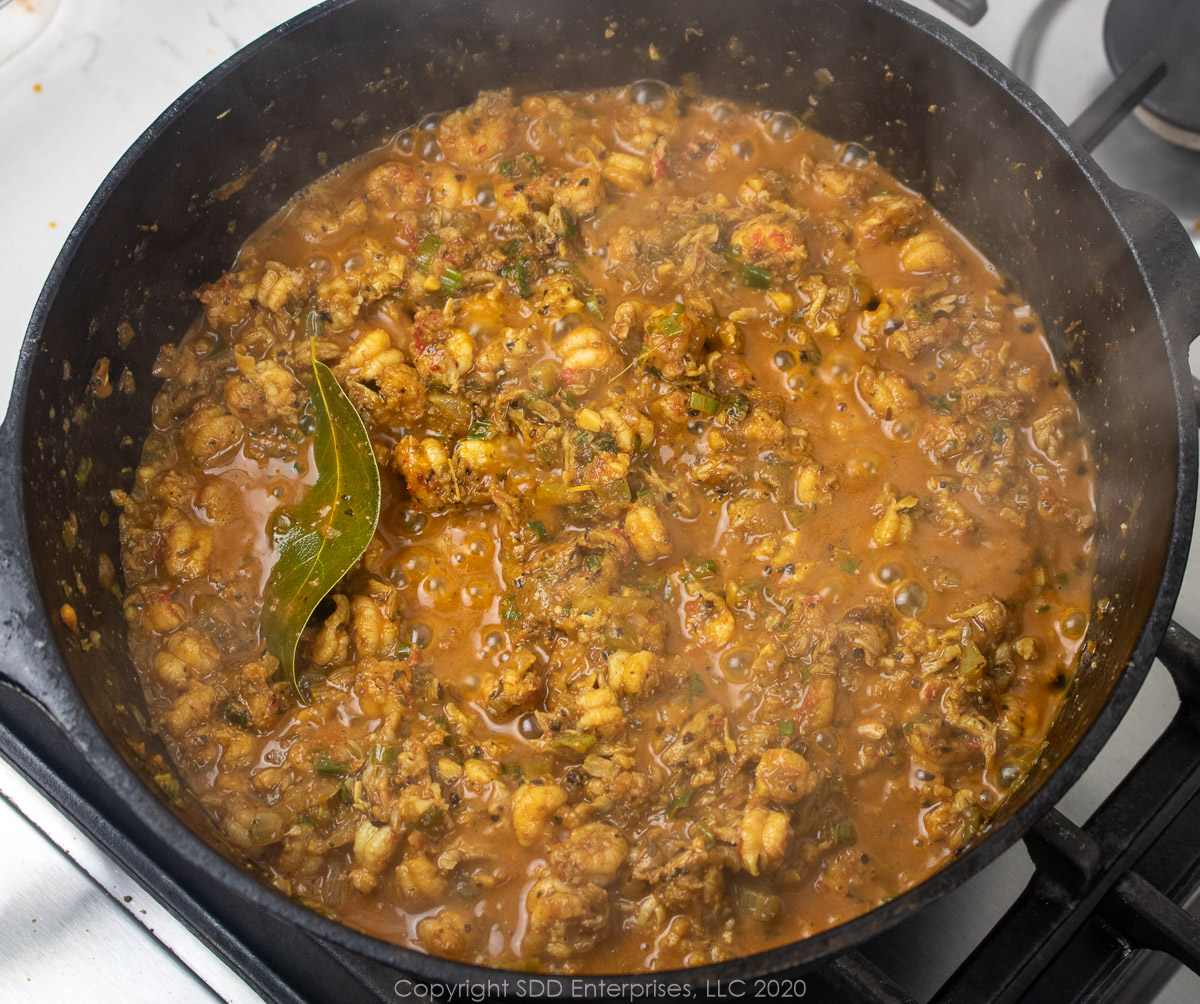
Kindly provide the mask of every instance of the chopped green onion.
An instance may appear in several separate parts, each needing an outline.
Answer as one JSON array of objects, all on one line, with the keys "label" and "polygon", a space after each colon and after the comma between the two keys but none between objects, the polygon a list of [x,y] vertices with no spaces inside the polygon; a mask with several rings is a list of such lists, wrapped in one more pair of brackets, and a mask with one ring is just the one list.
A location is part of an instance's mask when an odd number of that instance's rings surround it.
[{"label": "chopped green onion", "polygon": [[604,319],[604,311],[598,299],[594,293],[590,293],[584,295],[583,302],[585,307],[590,315],[596,320],[601,321]]},{"label": "chopped green onion", "polygon": [[440,807],[433,805],[424,811],[413,825],[418,829],[426,832],[440,829],[444,819],[443,813]]},{"label": "chopped green onion", "polygon": [[529,152],[524,152],[518,158],[522,170],[529,178],[535,178],[539,176],[540,170],[535,156]]},{"label": "chopped green onion", "polygon": [[486,440],[492,432],[493,427],[490,421],[478,418],[473,420],[466,434],[466,438],[470,440]]},{"label": "chopped green onion", "polygon": [[423,273],[428,274],[433,257],[442,240],[435,234],[431,233],[425,237],[419,247],[418,252],[414,260],[415,267]]},{"label": "chopped green onion", "polygon": [[839,821],[834,828],[833,836],[835,844],[839,846],[851,845],[857,842],[857,836],[853,825],[848,821]]},{"label": "chopped green onion", "polygon": [[688,560],[688,564],[692,572],[696,578],[706,578],[711,577],[717,573],[717,563],[715,559],[707,558],[704,559],[694,558]]},{"label": "chopped green onion", "polygon": [[178,780],[168,775],[156,778],[160,788],[169,801],[174,802],[180,798],[180,788]]},{"label": "chopped green onion", "polygon": [[226,703],[224,710],[224,715],[227,721],[234,725],[244,729],[249,728],[251,720],[247,710],[239,706],[232,700]]},{"label": "chopped green onion", "polygon": [[515,599],[510,596],[504,596],[500,603],[500,613],[503,619],[512,621],[520,619],[521,614],[515,603]]},{"label": "chopped green onion", "polygon": [[704,680],[698,674],[692,673],[689,678],[688,688],[689,706],[693,699],[704,696],[706,691]]},{"label": "chopped green onion", "polygon": [[778,729],[780,734],[789,736],[795,734],[796,728],[795,722],[788,720],[778,722]]},{"label": "chopped green onion", "polygon": [[668,806],[668,815],[673,819],[688,806],[693,796],[693,789],[689,788],[685,788],[671,799]]},{"label": "chopped green onion", "polygon": [[460,270],[451,266],[445,266],[441,279],[441,288],[443,293],[449,296],[453,296],[462,288],[464,281],[464,275]]},{"label": "chopped green onion", "polygon": [[336,777],[345,777],[349,772],[349,764],[345,762],[332,760],[326,750],[318,750],[315,756],[314,767],[317,772],[325,776]]},{"label": "chopped green onion", "polygon": [[500,763],[499,768],[501,776],[510,777],[516,779],[520,779],[524,773],[523,769],[520,764],[514,763]]},{"label": "chopped green onion", "polygon": [[340,781],[338,788],[338,793],[339,799],[343,804],[348,805],[353,802],[353,797],[345,781]]},{"label": "chopped green onion", "polygon": [[1047,604],[1042,604],[1036,608],[1036,613],[1045,613],[1050,610],[1050,606]]},{"label": "chopped green onion", "polygon": [[89,477],[93,467],[93,461],[90,456],[86,456],[79,462],[75,476],[75,481],[78,488],[82,489]]},{"label": "chopped green onion", "polygon": [[499,270],[499,274],[514,284],[517,288],[521,297],[526,298],[530,297],[533,292],[529,274],[529,258],[524,255],[517,255],[514,259],[505,265]]},{"label": "chopped green onion", "polygon": [[595,736],[586,733],[573,731],[563,733],[555,737],[554,744],[561,747],[569,749],[581,755],[586,754],[597,741]]},{"label": "chopped green onion", "polygon": [[706,839],[710,843],[714,844],[718,841],[712,830],[702,822],[696,821],[695,826]]},{"label": "chopped green onion", "polygon": [[457,744],[454,736],[450,734],[446,734],[443,738],[443,745],[446,747],[453,747]]},{"label": "chopped green onion", "polygon": [[654,319],[651,323],[652,328],[658,332],[672,338],[676,337],[682,333],[682,325],[677,316],[672,314],[667,316]]},{"label": "chopped green onion", "polygon": [[745,265],[743,269],[743,276],[747,285],[754,288],[762,289],[766,289],[770,287],[772,280],[772,276],[769,270],[761,266],[749,265]]},{"label": "chopped green onion", "polygon": [[590,570],[594,571],[600,567],[600,558],[596,555],[592,554],[584,555],[584,565]]},{"label": "chopped green onion", "polygon": [[720,408],[720,402],[717,398],[701,392],[695,391],[690,394],[689,401],[689,408],[693,410],[705,413],[711,415],[716,414]]},{"label": "chopped green onion", "polygon": [[498,170],[500,174],[506,178],[510,178],[514,177],[516,170],[515,162],[512,160],[506,160],[498,163]]},{"label": "chopped green onion", "polygon": [[543,541],[548,539],[549,533],[543,521],[539,520],[528,521],[529,528]]},{"label": "chopped green onion", "polygon": [[504,246],[503,251],[506,257],[513,257],[519,253],[521,246],[521,242],[519,238],[513,238]]},{"label": "chopped green onion", "polygon": [[854,573],[860,562],[860,560],[855,558],[847,558],[841,562],[840,566],[842,571],[848,574]]}]

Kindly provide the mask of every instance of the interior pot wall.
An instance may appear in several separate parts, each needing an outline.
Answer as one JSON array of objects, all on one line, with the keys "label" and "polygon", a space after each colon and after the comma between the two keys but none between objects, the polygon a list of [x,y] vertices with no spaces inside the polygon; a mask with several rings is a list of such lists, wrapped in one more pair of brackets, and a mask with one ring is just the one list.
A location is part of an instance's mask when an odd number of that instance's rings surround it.
[{"label": "interior pot wall", "polygon": [[[942,50],[932,38],[868,0],[762,1],[750,7],[717,0],[583,4],[562,0],[479,3],[353,0],[329,6],[189,92],[124,161],[87,216],[74,258],[59,265],[29,384],[23,453],[27,516],[39,586],[49,611],[71,602],[80,620],[77,633],[54,625],[71,673],[103,728],[145,777],[155,771],[139,765],[160,750],[145,728],[140,696],[125,650],[125,626],[117,588],[106,588],[97,576],[103,554],[119,568],[117,517],[108,492],[131,485],[157,384],[150,371],[158,346],[178,338],[198,312],[191,290],[220,274],[244,239],[294,191],[427,112],[468,103],[479,88],[586,88],[651,77],[677,83],[692,74],[703,91],[793,111],[826,134],[868,146],[888,169],[925,194],[999,265],[1040,309],[1095,435],[1100,464],[1097,596],[1110,599],[1110,610],[1092,624],[1087,658],[1027,798],[1087,729],[1124,669],[1153,601],[1166,556],[1176,481],[1178,444],[1165,341],[1126,243],[1098,195],[1053,136],[982,70]],[[128,370],[133,388],[98,397],[88,381],[102,357],[114,386]]]}]

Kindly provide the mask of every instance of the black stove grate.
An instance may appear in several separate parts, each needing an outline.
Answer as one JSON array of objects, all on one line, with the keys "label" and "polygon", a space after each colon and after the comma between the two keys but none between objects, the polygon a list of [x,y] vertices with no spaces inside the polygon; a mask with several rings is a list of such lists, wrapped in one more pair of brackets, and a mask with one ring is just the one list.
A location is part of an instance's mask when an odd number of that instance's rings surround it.
[{"label": "black stove grate", "polygon": [[[1200,923],[1186,909],[1200,892],[1200,639],[1172,623],[1158,655],[1176,682],[1182,705],[1168,728],[1082,827],[1052,809],[1025,838],[1036,871],[1015,903],[932,999],[933,1004],[981,1004],[1145,1000],[1180,962],[1200,973]],[[404,974],[313,937],[259,912],[248,914],[237,901],[188,874],[190,865],[127,815],[72,745],[61,741],[55,725],[15,692],[0,686],[0,752],[272,1004],[355,1004],[406,999],[394,989]],[[861,1001],[867,1004],[913,1004],[914,998],[869,959],[870,945],[804,975],[809,999]]]}]

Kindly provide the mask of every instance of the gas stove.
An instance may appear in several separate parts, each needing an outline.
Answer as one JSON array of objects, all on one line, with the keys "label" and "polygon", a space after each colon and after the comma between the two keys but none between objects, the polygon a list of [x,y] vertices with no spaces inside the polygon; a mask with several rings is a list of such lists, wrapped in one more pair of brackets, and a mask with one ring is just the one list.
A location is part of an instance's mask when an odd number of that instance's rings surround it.
[{"label": "gas stove", "polygon": [[[1133,708],[1086,774],[1029,837],[957,890],[864,947],[803,978],[810,999],[878,1002],[1027,1000],[1200,1001],[1200,924],[1191,915],[1200,879],[1200,641],[1200,550],[1185,576],[1174,625]],[[260,917],[250,918],[194,901],[123,831],[82,759],[0,690],[0,839],[20,865],[0,872],[0,999],[38,1001],[110,992],[123,1000],[350,1001],[404,1000],[420,990],[395,973]],[[17,233],[0,252],[5,275],[17,275],[12,327],[0,329],[0,365],[11,369],[20,330],[67,227],[112,162],[158,109],[233,50],[309,4],[295,0],[197,0],[180,7],[139,0],[102,12],[77,0],[65,0],[50,27],[0,67],[0,134],[51,143],[55,129],[115,129],[116,139],[76,164],[77,181],[0,160],[0,190],[29,192],[29,207],[11,207]],[[977,0],[917,0],[914,5],[949,21],[1010,66],[1064,119],[1090,135],[1098,163],[1122,186],[1148,193],[1177,212],[1200,249],[1200,120],[1200,0],[993,0],[993,8],[968,27],[945,8],[970,16],[984,6]],[[70,97],[38,107],[40,90]],[[725,996],[752,996],[753,987],[725,987]],[[1103,94],[1109,107],[1097,114],[1093,102]],[[1132,115],[1115,110],[1141,102]]]}]

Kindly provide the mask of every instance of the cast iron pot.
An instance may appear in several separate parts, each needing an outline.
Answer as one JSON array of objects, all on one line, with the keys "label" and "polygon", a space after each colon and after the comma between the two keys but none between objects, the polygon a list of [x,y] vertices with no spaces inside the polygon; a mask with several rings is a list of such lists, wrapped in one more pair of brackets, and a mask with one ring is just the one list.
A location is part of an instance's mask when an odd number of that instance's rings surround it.
[{"label": "cast iron pot", "polygon": [[[332,0],[264,36],[211,73],[170,107],[120,160],[77,223],[41,294],[24,342],[10,410],[0,437],[0,560],[3,570],[0,676],[44,706],[141,823],[186,853],[196,874],[239,895],[247,911],[268,910],[302,929],[420,977],[451,981],[488,975],[481,969],[421,955],[364,935],[296,904],[256,878],[194,807],[170,808],[150,780],[161,746],[151,733],[128,654],[120,598],[97,579],[102,554],[119,566],[117,520],[108,492],[130,486],[157,385],[150,368],[159,346],[180,337],[198,311],[190,291],[221,274],[244,239],[297,189],[426,113],[469,103],[480,88],[591,88],[651,77],[673,82],[695,73],[704,92],[794,111],[830,137],[861,142],[891,171],[926,195],[1018,285],[1044,317],[1054,348],[1094,435],[1098,461],[1095,606],[1079,671],[1052,729],[1048,751],[978,844],[915,889],[851,922],[795,944],[676,976],[690,980],[745,978],[814,963],[866,940],[958,885],[1016,841],[1079,777],[1128,707],[1149,667],[1176,600],[1193,522],[1198,447],[1186,348],[1200,328],[1200,266],[1182,226],[1162,206],[1116,187],[1036,96],[989,56],[947,27],[893,0],[661,0],[504,0]],[[101,358],[114,385],[127,369],[134,389],[99,396]],[[59,610],[67,602],[78,613],[77,631],[64,625]]]}]

